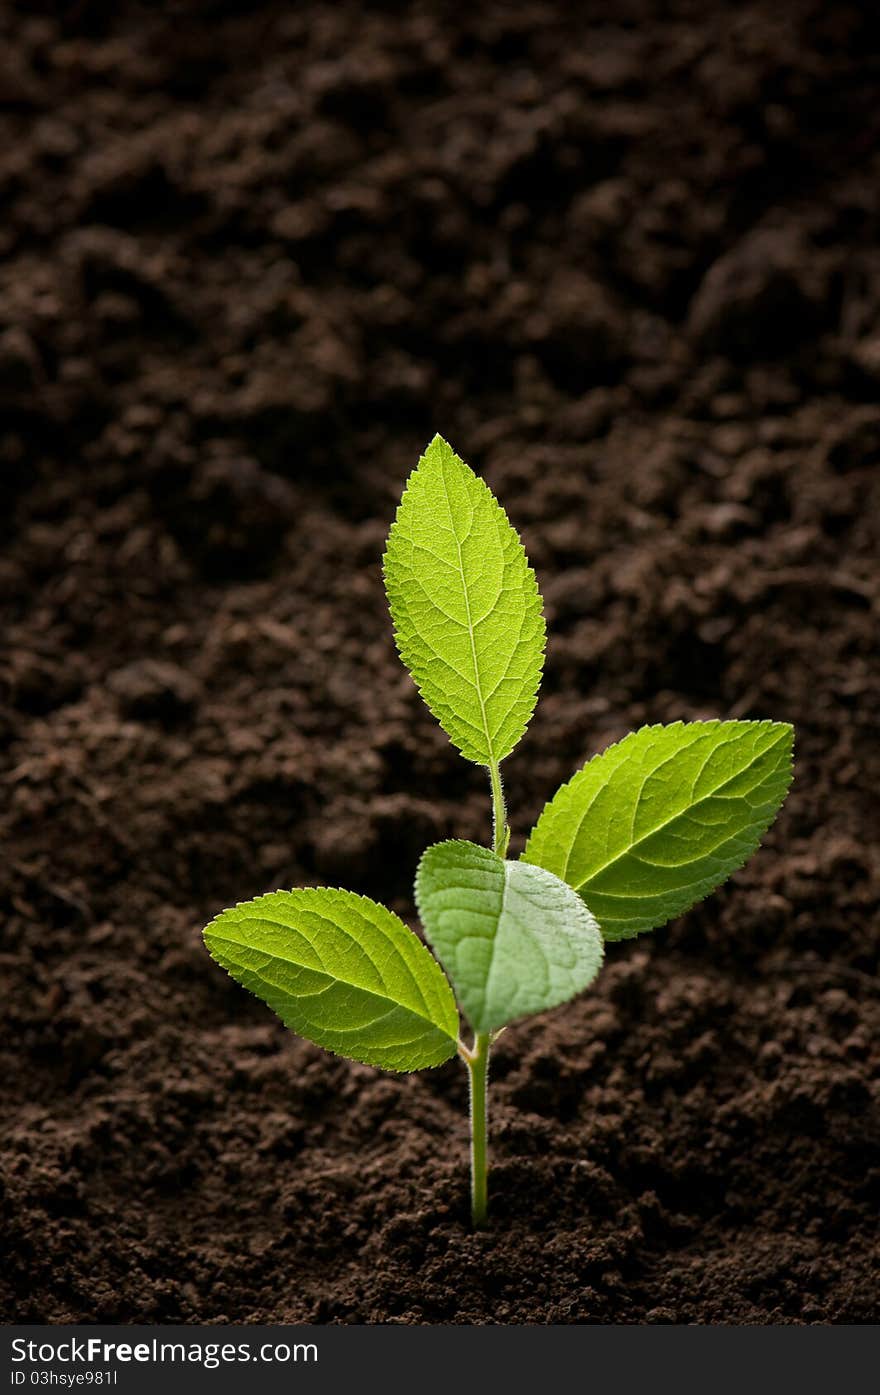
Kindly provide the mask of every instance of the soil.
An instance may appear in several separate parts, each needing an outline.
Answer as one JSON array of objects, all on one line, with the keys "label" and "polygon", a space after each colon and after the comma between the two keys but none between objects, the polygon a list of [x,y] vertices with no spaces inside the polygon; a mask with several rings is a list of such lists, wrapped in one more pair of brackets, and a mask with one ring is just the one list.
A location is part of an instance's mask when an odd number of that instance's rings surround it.
[{"label": "soil", "polygon": [[[2,1115],[0,1313],[19,1322],[860,1323],[878,1319],[878,691],[880,476],[880,20],[874,3],[689,0],[352,3],[4,4],[0,10],[4,135],[0,149],[0,430]],[[508,1030],[493,1057],[493,1228],[477,1236],[467,1228],[466,1087],[460,1063],[404,1078],[342,1062],[297,1039],[209,962],[199,930],[223,905],[281,886],[329,882],[380,897],[411,921],[413,867],[426,844],[449,835],[485,840],[490,812],[482,774],[452,751],[395,658],[380,577],[380,550],[405,476],[437,428],[486,476],[521,531],[542,583],[551,637],[542,700],[528,736],[505,767],[517,847],[552,791],[590,754],[644,721],[720,716],[789,718],[797,725],[797,782],[763,849],[721,893],[656,934],[612,949],[598,985],[574,1004]]]}]

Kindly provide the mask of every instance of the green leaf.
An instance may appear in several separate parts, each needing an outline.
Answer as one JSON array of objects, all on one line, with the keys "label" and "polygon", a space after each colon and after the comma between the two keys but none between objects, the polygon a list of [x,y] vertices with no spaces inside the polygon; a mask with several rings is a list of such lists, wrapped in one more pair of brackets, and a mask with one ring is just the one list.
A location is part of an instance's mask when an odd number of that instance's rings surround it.
[{"label": "green leaf", "polygon": [[416,898],[426,935],[448,973],[467,1018],[476,1032],[492,1031],[518,1018],[537,1013],[570,999],[592,982],[602,964],[603,946],[598,925],[580,898],[563,882],[544,869],[501,859],[492,851],[469,842],[454,840],[432,846],[422,857],[416,877]]},{"label": "green leaf", "polygon": [[591,760],[547,804],[529,838],[523,859],[554,872],[583,896],[608,940],[627,938],[662,925],[708,895],[752,855],[780,807],[791,782],[793,730],[789,724],[766,721],[704,721],[642,728]]},{"label": "green leaf", "polygon": [[410,1071],[438,1065],[456,1053],[459,1018],[450,985],[428,950],[400,919],[378,903],[348,891],[322,888],[273,892],[224,911],[203,931],[210,954],[231,976],[269,1005],[289,1028],[325,1049],[361,1062],[391,1070]]},{"label": "green leaf", "polygon": [[385,582],[399,652],[430,709],[465,758],[489,766],[506,758],[522,736],[533,712],[542,669],[545,632],[540,593],[520,540],[490,491],[440,436],[435,436],[409,479],[389,535],[384,561]]}]

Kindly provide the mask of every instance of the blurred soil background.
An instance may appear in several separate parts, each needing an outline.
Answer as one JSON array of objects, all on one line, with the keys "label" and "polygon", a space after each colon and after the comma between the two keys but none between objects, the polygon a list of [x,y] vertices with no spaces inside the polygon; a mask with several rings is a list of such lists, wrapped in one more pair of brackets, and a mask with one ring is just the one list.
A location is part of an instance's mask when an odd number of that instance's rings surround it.
[{"label": "blurred soil background", "polygon": [[[877,536],[880,531],[880,21],[874,0],[454,3],[4,4],[0,10],[0,841],[1,1064],[0,1313],[23,1322],[876,1322],[879,1113]],[[208,960],[200,928],[224,904],[281,886],[330,882],[382,898],[413,922],[412,872],[425,845],[449,835],[486,839],[490,812],[482,774],[459,759],[422,706],[394,653],[379,571],[383,540],[405,477],[437,428],[484,474],[522,533],[545,594],[550,638],[544,694],[529,734],[505,768],[517,849],[546,798],[592,753],[644,721],[717,716],[789,718],[798,730],[796,785],[764,848],[722,893],[655,935],[611,950],[599,985],[573,1005],[506,1032],[494,1058],[493,1229],[476,1237],[467,1228],[466,1087],[460,1063],[407,1079],[344,1063],[295,1038]]]}]

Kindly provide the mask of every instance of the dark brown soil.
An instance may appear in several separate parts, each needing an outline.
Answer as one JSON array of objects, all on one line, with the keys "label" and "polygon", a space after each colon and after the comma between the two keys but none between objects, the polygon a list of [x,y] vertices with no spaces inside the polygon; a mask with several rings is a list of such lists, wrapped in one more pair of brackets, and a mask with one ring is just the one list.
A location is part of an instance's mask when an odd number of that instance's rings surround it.
[{"label": "dark brown soil", "polygon": [[[863,1322],[878,1319],[878,944],[877,540],[880,529],[880,20],[873,0],[442,3],[22,4],[0,11],[5,127],[0,152],[0,519],[3,988],[0,1300],[6,1321]],[[380,897],[409,917],[415,860],[431,840],[488,836],[487,790],[436,729],[395,657],[381,586],[379,554],[403,479],[435,428],[443,431],[501,495],[540,574],[551,634],[543,697],[531,731],[505,769],[517,842],[558,784],[591,753],[646,720],[735,715],[792,719],[798,730],[797,783],[764,848],[725,891],[656,935],[613,949],[595,992],[506,1034],[494,1057],[493,1230],[475,1237],[466,1226],[465,1079],[459,1064],[405,1079],[344,1063],[296,1039],[209,962],[199,929],[224,904],[276,887],[329,881]]]}]

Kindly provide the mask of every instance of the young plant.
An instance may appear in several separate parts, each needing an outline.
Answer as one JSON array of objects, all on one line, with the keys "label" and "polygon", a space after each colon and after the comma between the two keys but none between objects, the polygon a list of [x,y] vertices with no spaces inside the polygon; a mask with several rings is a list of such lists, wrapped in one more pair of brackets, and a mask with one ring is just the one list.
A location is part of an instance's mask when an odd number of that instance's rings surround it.
[{"label": "young plant", "polygon": [[[203,932],[209,952],[232,977],[267,1003],[290,1029],[330,1051],[385,1070],[412,1071],[439,1065],[458,1052],[470,1076],[472,1220],[478,1228],[487,1220],[487,1080],[491,1042],[509,1023],[566,1002],[591,984],[603,961],[603,942],[625,939],[661,926],[708,895],[751,855],[779,809],[791,781],[793,730],[788,724],[770,721],[692,721],[641,728],[588,762],[546,805],[518,861],[506,858],[510,835],[499,767],[522,737],[534,709],[543,665],[545,633],[540,593],[521,542],[488,488],[437,435],[410,476],[388,539],[383,570],[397,646],[427,705],[463,756],[488,770],[493,818],[491,847],[454,839],[427,848],[416,871],[415,898],[431,953],[397,915],[368,898],[338,888],[278,891],[223,911]],[[459,1006],[472,1032],[468,1045],[459,1035]]]}]

